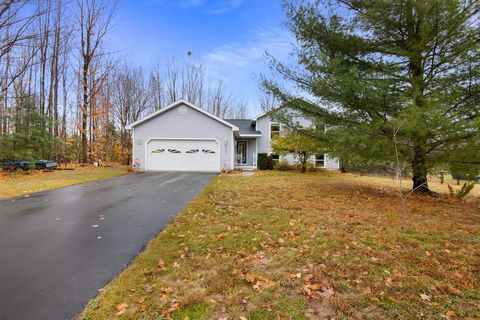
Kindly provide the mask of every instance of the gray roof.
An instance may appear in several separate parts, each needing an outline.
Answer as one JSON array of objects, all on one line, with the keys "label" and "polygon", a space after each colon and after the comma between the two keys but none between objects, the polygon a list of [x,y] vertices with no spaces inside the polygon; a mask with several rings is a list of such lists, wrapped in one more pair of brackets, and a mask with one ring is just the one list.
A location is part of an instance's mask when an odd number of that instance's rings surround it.
[{"label": "gray roof", "polygon": [[226,121],[230,123],[239,128],[240,134],[261,134],[261,132],[255,130],[255,121],[254,121],[250,119],[223,119]]}]

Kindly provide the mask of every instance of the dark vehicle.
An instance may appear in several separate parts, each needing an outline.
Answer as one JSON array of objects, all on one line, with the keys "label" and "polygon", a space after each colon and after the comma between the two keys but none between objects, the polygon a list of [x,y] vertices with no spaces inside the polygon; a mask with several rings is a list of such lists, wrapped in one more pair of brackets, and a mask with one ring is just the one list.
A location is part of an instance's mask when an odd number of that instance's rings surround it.
[{"label": "dark vehicle", "polygon": [[35,167],[36,169],[53,170],[57,168],[58,164],[56,161],[48,160],[39,160],[35,162]]},{"label": "dark vehicle", "polygon": [[2,169],[6,171],[11,171],[22,170],[26,171],[30,169],[32,165],[33,164],[29,161],[4,161],[2,165]]}]

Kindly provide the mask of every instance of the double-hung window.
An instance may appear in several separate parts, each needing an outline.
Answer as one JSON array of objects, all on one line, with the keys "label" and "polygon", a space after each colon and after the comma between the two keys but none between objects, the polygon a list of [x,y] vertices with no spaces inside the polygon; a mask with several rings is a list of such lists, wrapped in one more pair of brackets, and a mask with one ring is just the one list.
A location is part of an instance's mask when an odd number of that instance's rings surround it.
[{"label": "double-hung window", "polygon": [[315,157],[315,167],[324,168],[325,166],[325,154],[316,154]]},{"label": "double-hung window", "polygon": [[270,136],[271,140],[272,140],[280,135],[280,125],[277,123],[271,123],[270,126]]}]

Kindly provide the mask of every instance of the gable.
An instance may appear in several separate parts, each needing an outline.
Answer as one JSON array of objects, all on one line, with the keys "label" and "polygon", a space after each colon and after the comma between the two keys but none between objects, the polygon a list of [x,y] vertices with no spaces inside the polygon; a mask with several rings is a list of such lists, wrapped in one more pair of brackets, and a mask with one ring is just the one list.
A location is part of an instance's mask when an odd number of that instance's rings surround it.
[{"label": "gable", "polygon": [[221,119],[214,115],[186,101],[182,99],[147,116],[137,121],[126,126],[126,130],[130,130],[137,126],[141,125],[165,114],[175,109],[177,110],[176,116],[174,117],[170,114],[171,121],[174,121],[177,116],[179,120],[183,117],[188,117],[188,114],[190,111],[201,114],[203,118],[215,121],[220,123],[234,130],[238,130],[239,128],[230,123]]},{"label": "gable", "polygon": [[268,123],[272,122],[273,123],[278,123],[287,125],[287,122],[283,123],[276,119],[272,118],[271,114],[286,115],[290,118],[290,124],[293,125],[308,128],[314,127],[315,125],[312,120],[307,118],[297,110],[293,110],[287,107],[279,107],[271,110],[256,117],[255,120],[259,123],[267,122]]}]

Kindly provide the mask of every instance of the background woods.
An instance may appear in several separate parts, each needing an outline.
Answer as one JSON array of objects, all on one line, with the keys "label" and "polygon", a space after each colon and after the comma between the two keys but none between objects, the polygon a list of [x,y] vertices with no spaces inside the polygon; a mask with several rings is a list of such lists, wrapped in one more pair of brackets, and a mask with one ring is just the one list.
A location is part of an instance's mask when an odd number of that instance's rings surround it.
[{"label": "background woods", "polygon": [[65,162],[88,163],[98,159],[128,164],[131,160],[131,138],[126,125],[181,98],[185,98],[219,116],[242,117],[247,113],[245,104],[227,92],[221,82],[215,83],[208,78],[201,65],[190,61],[178,63],[173,60],[163,66],[159,64],[149,70],[145,70],[111,52],[106,40],[115,18],[116,6],[114,2],[102,0],[78,0],[74,2],[61,0],[33,1],[10,0],[1,2],[0,7],[0,160],[50,158]]}]

